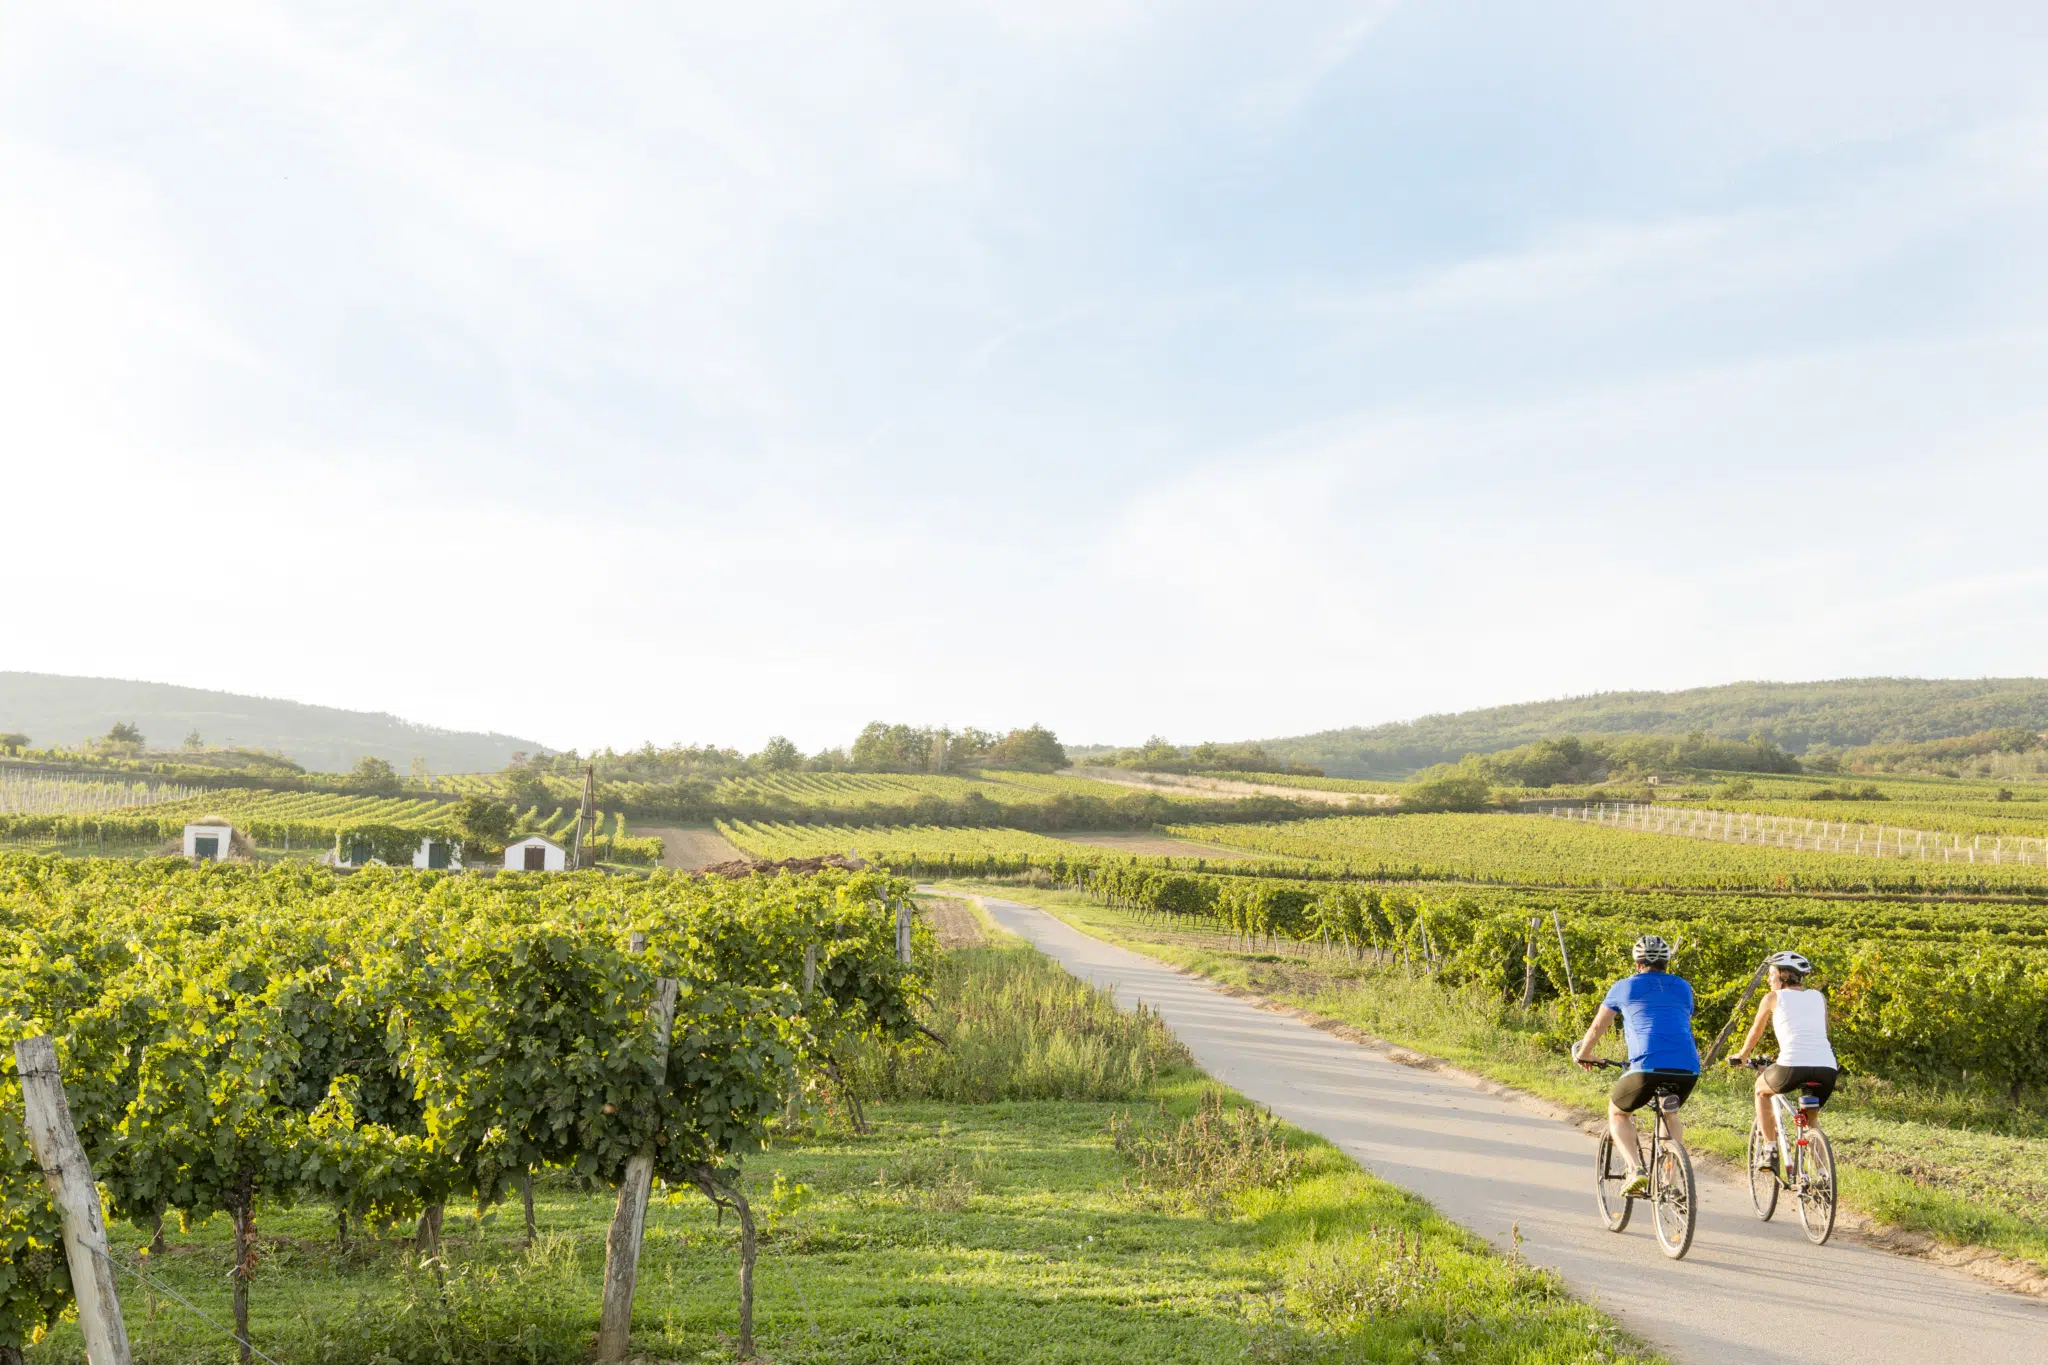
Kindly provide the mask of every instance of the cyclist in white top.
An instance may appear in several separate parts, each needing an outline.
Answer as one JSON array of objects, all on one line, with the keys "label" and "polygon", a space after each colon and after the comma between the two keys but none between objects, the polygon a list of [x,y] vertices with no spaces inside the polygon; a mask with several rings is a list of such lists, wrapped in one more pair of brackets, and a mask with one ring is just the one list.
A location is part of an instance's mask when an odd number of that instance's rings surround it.
[{"label": "cyclist in white top", "polygon": [[[1803,981],[1813,968],[1808,960],[1796,952],[1779,952],[1768,959],[1771,986],[1742,1045],[1729,1064],[1742,1066],[1759,1042],[1767,1020],[1772,1026],[1779,1046],[1776,1062],[1760,1074],[1755,1085],[1756,1117],[1765,1142],[1757,1164],[1766,1170],[1774,1165],[1779,1136],[1770,1096],[1794,1092],[1814,1082],[1823,1105],[1834,1091],[1839,1074],[1838,1062],[1828,1040],[1826,998],[1821,992],[1805,988]],[[1812,1120],[1818,1125],[1817,1111]]]}]

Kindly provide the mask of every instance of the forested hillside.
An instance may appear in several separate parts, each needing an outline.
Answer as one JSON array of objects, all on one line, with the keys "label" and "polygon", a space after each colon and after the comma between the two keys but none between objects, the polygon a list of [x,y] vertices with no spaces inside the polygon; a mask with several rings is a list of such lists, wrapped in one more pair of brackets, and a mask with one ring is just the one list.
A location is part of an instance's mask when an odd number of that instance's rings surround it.
[{"label": "forested hillside", "polygon": [[151,747],[173,748],[195,732],[204,744],[273,751],[313,771],[347,771],[365,756],[384,759],[403,773],[417,756],[435,773],[493,771],[503,767],[516,751],[538,752],[545,748],[533,741],[500,734],[440,730],[391,716],[149,682],[0,671],[0,731],[24,734],[30,744],[43,748],[72,748],[107,733],[116,723],[134,725]]},{"label": "forested hillside", "polygon": [[1795,755],[1819,744],[1843,747],[1921,742],[2004,728],[2048,729],[2048,678],[1959,680],[1866,678],[1803,683],[1745,682],[1673,692],[1617,692],[1423,717],[1417,720],[1263,741],[1264,750],[1279,759],[1320,767],[1332,775],[1396,777],[1473,752],[1492,752],[1559,735],[1687,734],[1698,729],[1708,735],[1742,738],[1759,731]]}]

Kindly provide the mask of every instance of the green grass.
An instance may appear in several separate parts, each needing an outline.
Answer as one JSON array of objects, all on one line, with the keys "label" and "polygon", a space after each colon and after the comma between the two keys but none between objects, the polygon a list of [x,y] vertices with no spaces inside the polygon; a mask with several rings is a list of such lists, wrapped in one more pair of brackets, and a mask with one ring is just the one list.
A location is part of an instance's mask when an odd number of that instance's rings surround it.
[{"label": "green grass", "polygon": [[[1210,1084],[1160,1039],[1156,1022],[1130,1019],[1028,949],[1003,944],[959,951],[935,997],[934,1032],[984,1037],[960,1076],[1000,1091],[1083,1087],[1097,1098],[872,1104],[861,1136],[821,1113],[810,1130],[749,1161],[746,1175],[762,1230],[756,1321],[761,1357],[785,1365],[971,1362],[1201,1365],[1205,1362],[1464,1362],[1532,1365],[1653,1360],[1546,1272],[1496,1253],[1413,1197],[1365,1173],[1328,1143],[1282,1124],[1244,1117],[1241,1099]],[[254,1343],[288,1365],[586,1361],[594,1334],[611,1195],[553,1180],[537,1191],[538,1241],[527,1247],[517,1206],[447,1216],[442,1268],[420,1268],[396,1233],[338,1244],[331,1213],[318,1207],[262,1210],[263,1260],[252,1294]],[[651,1209],[636,1302],[635,1357],[648,1362],[732,1359],[737,1232],[684,1191]],[[186,1365],[230,1359],[231,1344],[183,1307],[122,1285],[137,1362]],[[155,1263],[162,1281],[219,1321],[228,1320],[229,1227],[220,1216],[178,1233]],[[1096,1041],[1002,1077],[1001,1058],[1029,1059],[1020,1039]],[[66,1324],[27,1353],[33,1365],[81,1360],[76,1329]],[[144,1237],[119,1226],[113,1241],[132,1256]]]},{"label": "green grass", "polygon": [[[1988,1094],[1906,1088],[1851,1074],[1827,1112],[1826,1125],[1836,1144],[1844,1202],[1890,1225],[1962,1246],[1985,1246],[2048,1271],[2048,1116],[2036,1104],[2018,1109]],[[1603,1112],[1606,1083],[1565,1062],[1562,1043],[1582,1030],[1584,1020],[1545,1006],[1529,1012],[1489,999],[1483,992],[1449,990],[1401,971],[1319,964],[1216,946],[1217,935],[1196,936],[1097,905],[1078,893],[990,883],[973,888],[1042,905],[1083,929],[1216,979],[1337,1020],[1517,1088],[1593,1113]],[[1687,1106],[1688,1140],[1695,1148],[1739,1161],[1750,1121],[1752,1076],[1720,1069],[1705,1078]]]}]

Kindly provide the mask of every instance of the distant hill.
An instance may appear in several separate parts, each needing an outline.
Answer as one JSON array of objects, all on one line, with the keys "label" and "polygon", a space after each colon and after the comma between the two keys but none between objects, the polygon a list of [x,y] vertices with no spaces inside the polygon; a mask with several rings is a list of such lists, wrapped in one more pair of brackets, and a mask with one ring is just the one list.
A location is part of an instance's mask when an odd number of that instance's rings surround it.
[{"label": "distant hill", "polygon": [[1685,734],[1697,729],[1713,736],[1743,738],[1758,730],[1794,754],[1820,743],[1841,746],[1940,739],[2008,726],[2048,730],[2048,678],[1937,680],[1904,678],[1867,678],[1805,683],[1744,682],[1672,692],[1617,692],[1422,717],[1418,720],[1261,741],[1273,757],[1319,766],[1334,776],[1399,777],[1431,764],[1454,761],[1469,752],[1494,752],[1558,735]]},{"label": "distant hill", "polygon": [[346,771],[364,756],[382,757],[405,774],[413,757],[422,757],[434,773],[493,771],[505,766],[514,751],[546,752],[537,742],[501,734],[451,731],[418,725],[388,714],[359,712],[157,683],[0,671],[0,732],[25,732],[36,747],[70,747],[106,733],[117,721],[136,724],[152,748],[174,748],[195,729],[206,743],[278,751],[312,771]]}]

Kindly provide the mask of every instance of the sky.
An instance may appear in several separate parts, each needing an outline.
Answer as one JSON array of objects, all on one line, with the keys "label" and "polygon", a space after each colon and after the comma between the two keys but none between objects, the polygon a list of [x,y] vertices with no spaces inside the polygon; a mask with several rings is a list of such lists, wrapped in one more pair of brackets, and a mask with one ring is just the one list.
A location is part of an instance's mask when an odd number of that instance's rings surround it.
[{"label": "sky", "polygon": [[671,742],[845,744],[866,721],[1051,728],[1073,743],[1262,738],[1589,691],[1886,674],[1956,677],[2048,674],[2048,7],[2032,4],[1261,3],[523,4],[0,4],[0,526],[16,569],[0,668],[159,680],[376,711],[580,748]]}]

